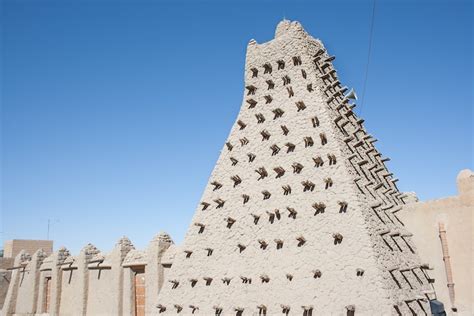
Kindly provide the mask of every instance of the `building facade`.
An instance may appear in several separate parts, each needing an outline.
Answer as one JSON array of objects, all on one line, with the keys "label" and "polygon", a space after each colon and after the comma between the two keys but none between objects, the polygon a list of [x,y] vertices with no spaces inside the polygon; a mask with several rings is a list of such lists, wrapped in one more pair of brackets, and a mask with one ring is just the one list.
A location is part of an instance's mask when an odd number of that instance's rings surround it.
[{"label": "building facade", "polygon": [[[52,315],[282,315],[431,315],[431,303],[438,297],[449,307],[448,313],[472,315],[472,290],[462,278],[472,278],[472,171],[463,171],[459,179],[461,195],[441,203],[416,202],[413,195],[401,193],[385,163],[387,159],[375,148],[376,139],[365,130],[363,122],[353,111],[356,95],[341,83],[332,63],[334,59],[320,41],[307,34],[299,23],[284,20],[278,25],[273,40],[260,44],[252,40],[248,44],[245,71],[245,88],[242,106],[206,187],[182,245],[176,246],[166,233],[158,234],[144,251],[135,249],[128,238],[121,238],[110,253],[104,253],[89,243],[77,256],[62,248],[50,255],[41,250],[31,253],[22,250],[15,258],[11,279],[2,314],[7,315],[47,314]],[[457,246],[469,243],[470,248]]]},{"label": "building facade", "polygon": [[321,41],[309,36],[298,22],[282,21],[277,27],[274,40],[260,44],[253,40],[247,46],[244,96],[240,112],[223,148],[182,245],[184,253],[178,254],[169,273],[169,283],[162,288],[158,301],[164,314],[193,311],[205,314],[311,313],[323,315],[353,313],[369,314],[374,311],[384,314],[429,313],[429,280],[419,258],[410,232],[406,230],[397,213],[405,203],[405,196],[396,188],[396,180],[384,164],[387,160],[375,147],[376,139],[365,130],[363,122],[353,111],[355,96],[340,80],[332,62],[336,58],[328,52]]},{"label": "building facade", "polygon": [[45,253],[49,255],[53,252],[53,240],[23,240],[15,239],[13,240],[9,240],[4,242],[3,250],[3,257],[0,257],[0,309],[2,308],[7,292],[11,278],[11,269],[12,269],[15,257],[22,251],[29,253],[34,253],[41,248]]},{"label": "building facade", "polygon": [[400,215],[406,224],[408,229],[414,232],[413,239],[419,250],[420,255],[424,261],[430,265],[430,274],[433,279],[438,299],[442,301],[449,311],[464,315],[474,315],[474,292],[473,288],[474,280],[474,236],[473,232],[474,220],[473,214],[474,210],[474,173],[469,170],[462,170],[457,178],[458,195],[430,201],[411,203],[405,206]]},{"label": "building facade", "polygon": [[25,240],[15,239],[13,240],[9,240],[4,242],[4,252],[3,256],[6,258],[14,258],[23,250],[29,253],[35,253],[38,249],[42,249],[46,253],[49,255],[53,252],[53,240]]}]

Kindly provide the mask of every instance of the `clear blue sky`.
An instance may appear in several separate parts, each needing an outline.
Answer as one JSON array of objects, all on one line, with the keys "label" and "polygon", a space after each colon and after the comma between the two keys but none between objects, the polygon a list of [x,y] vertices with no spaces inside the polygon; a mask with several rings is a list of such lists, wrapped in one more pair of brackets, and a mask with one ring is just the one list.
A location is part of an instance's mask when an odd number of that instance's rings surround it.
[{"label": "clear blue sky", "polygon": [[[48,218],[53,219],[51,234],[56,247],[64,245],[76,253],[88,242],[108,251],[123,234],[129,236],[137,247],[143,247],[161,230],[168,231],[178,244],[183,238],[205,185],[241,104],[246,44],[252,38],[264,43],[272,38],[276,24],[283,18],[300,21],[308,32],[324,42],[330,53],[337,56],[335,65],[344,84],[362,92],[367,56],[372,1],[123,1],[50,1],[4,0],[2,6],[2,67],[1,71],[2,105],[2,235],[4,239],[23,238],[46,239]],[[416,191],[422,200],[456,195],[455,177],[462,168],[473,168],[472,136],[473,132],[473,10],[471,1],[379,1],[376,8],[373,48],[364,106],[358,110],[366,120],[366,129],[379,139],[378,146],[383,154],[392,158],[389,167],[399,179],[399,188],[404,191]]]}]

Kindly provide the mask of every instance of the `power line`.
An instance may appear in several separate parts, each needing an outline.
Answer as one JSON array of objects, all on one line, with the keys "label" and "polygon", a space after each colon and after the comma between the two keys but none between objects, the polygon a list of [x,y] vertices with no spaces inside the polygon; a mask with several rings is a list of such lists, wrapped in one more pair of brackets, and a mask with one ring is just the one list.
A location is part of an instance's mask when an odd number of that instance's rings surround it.
[{"label": "power line", "polygon": [[375,16],[376,0],[373,0],[373,4],[371,21],[369,37],[369,42],[367,60],[365,72],[365,76],[364,80],[363,87],[361,102],[359,115],[363,114],[362,113],[362,108],[364,104],[366,89],[368,77],[369,68],[371,55],[372,45],[373,39],[373,35]]}]

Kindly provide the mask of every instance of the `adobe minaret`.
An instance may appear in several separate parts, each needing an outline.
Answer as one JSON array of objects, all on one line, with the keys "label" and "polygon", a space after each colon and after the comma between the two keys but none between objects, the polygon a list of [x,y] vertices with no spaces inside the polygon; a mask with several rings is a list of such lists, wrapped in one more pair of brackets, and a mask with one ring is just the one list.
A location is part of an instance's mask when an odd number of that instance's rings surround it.
[{"label": "adobe minaret", "polygon": [[165,314],[240,315],[285,314],[289,315],[370,314],[419,315],[430,314],[426,293],[430,287],[425,265],[421,265],[409,233],[397,216],[405,198],[395,185],[396,180],[384,165],[385,160],[374,146],[376,139],[365,131],[362,120],[355,115],[348,90],[339,80],[329,55],[321,42],[307,34],[299,23],[284,20],[278,25],[274,40],[259,45],[253,39],[248,43],[245,74],[245,91],[242,107],[205,190],[182,247],[183,252],[177,254],[156,303],[158,311]]}]

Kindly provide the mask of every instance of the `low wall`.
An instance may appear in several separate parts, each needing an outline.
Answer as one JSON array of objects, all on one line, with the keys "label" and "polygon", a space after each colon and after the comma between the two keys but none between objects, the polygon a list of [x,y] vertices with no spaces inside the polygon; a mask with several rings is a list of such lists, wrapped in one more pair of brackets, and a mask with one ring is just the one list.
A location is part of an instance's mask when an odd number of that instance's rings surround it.
[{"label": "low wall", "polygon": [[[108,254],[102,254],[97,248],[90,244],[84,247],[77,256],[71,256],[65,247],[48,256],[40,249],[31,257],[25,250],[18,254],[11,267],[11,274],[2,315],[135,315],[136,308],[135,277],[136,270],[144,270],[145,285],[143,303],[143,310],[147,315],[156,311],[157,297],[163,282],[165,268],[162,264],[162,259],[173,242],[167,234],[162,233],[156,236],[150,243],[149,247],[143,251],[136,250],[127,238],[121,238],[112,251]],[[166,267],[172,266],[167,256]]]},{"label": "low wall", "polygon": [[[457,178],[457,183],[459,195],[430,201],[413,203],[409,204],[400,212],[400,216],[409,231],[414,233],[413,239],[419,251],[420,257],[434,269],[429,273],[435,280],[434,286],[438,299],[443,302],[449,314],[453,314],[457,309],[457,315],[474,315],[474,293],[473,289],[474,277],[473,273],[474,261],[474,235],[473,231],[474,211],[474,174],[469,170],[462,170]],[[440,224],[446,241],[445,247],[449,255],[448,259],[452,272],[454,294],[453,301],[450,297],[445,263],[440,235]]]},{"label": "low wall", "polygon": [[11,277],[12,274],[10,270],[13,266],[14,258],[8,258],[0,257],[0,310],[2,309],[8,289],[10,283]]}]

